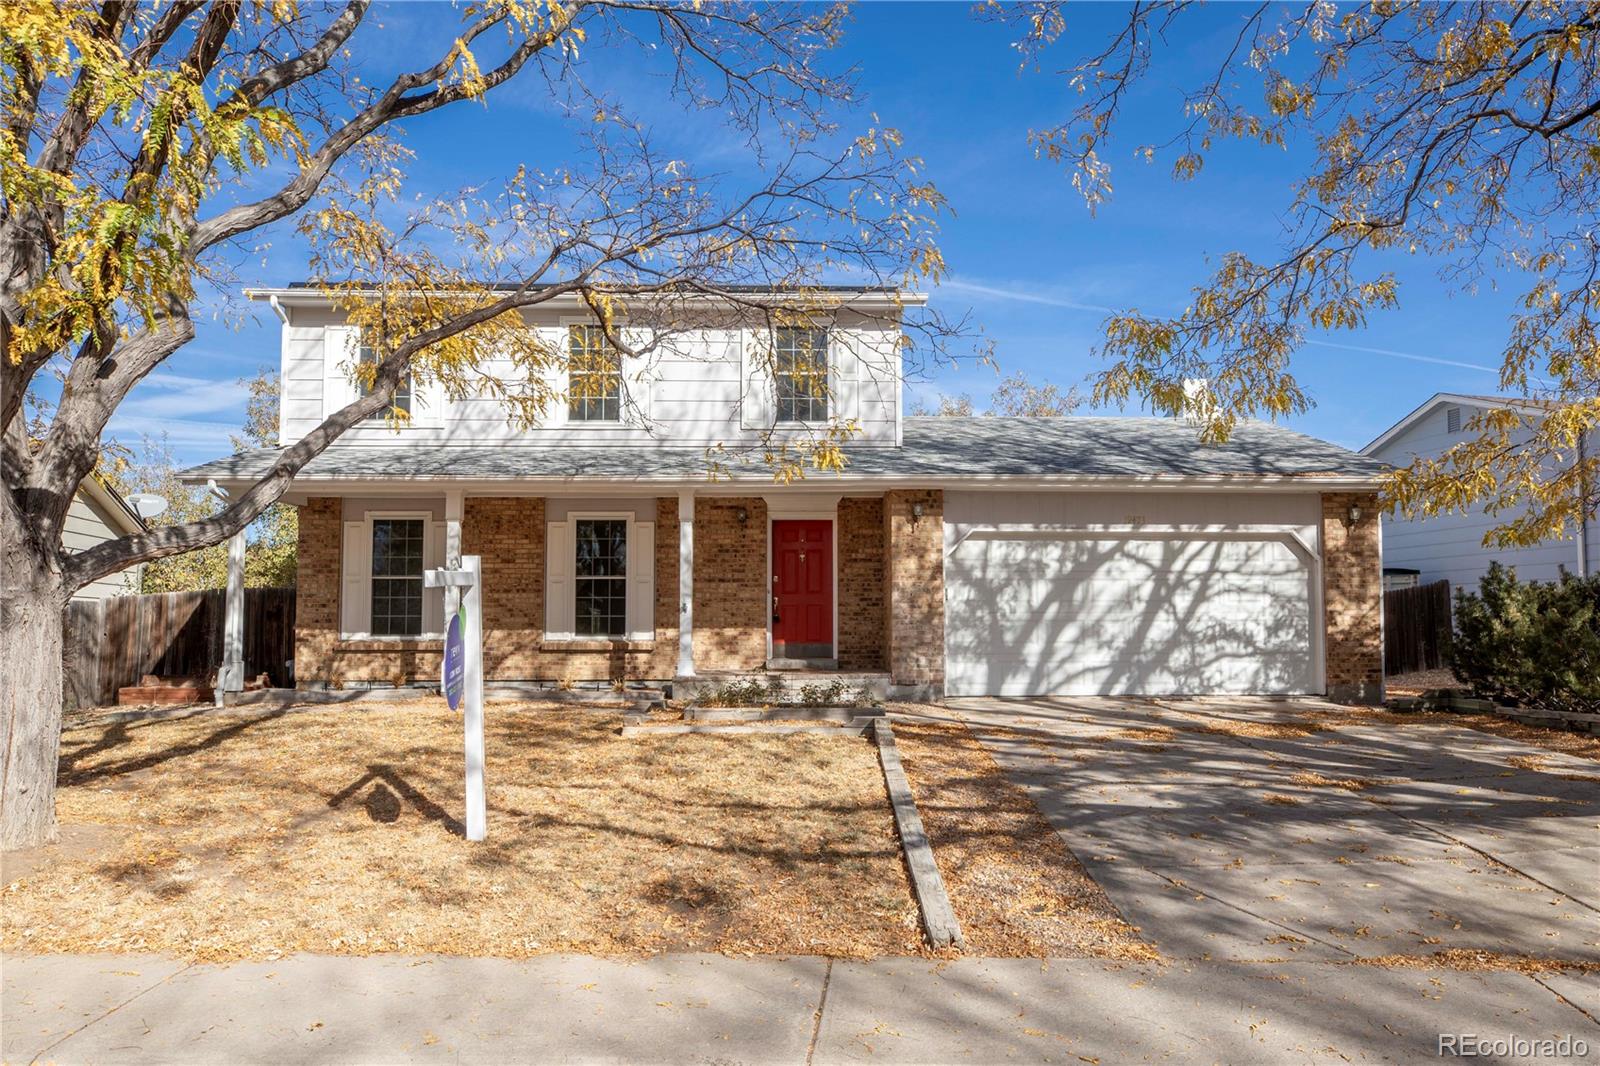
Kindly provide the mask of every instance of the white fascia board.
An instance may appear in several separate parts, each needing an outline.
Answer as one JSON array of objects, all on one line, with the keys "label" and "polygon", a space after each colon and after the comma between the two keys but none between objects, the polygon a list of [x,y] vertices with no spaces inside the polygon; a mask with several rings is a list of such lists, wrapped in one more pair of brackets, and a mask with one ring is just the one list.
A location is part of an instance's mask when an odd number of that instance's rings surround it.
[{"label": "white fascia board", "polygon": [[1482,408],[1503,408],[1534,417],[1542,417],[1546,412],[1543,407],[1509,398],[1494,398],[1464,394],[1436,393],[1360,450],[1360,454],[1372,456],[1439,406],[1449,404]]},{"label": "white fascia board", "polygon": [[[731,477],[713,481],[673,476],[646,477],[624,480],[613,477],[524,476],[497,478],[462,478],[453,476],[296,478],[290,492],[297,497],[325,495],[358,496],[399,496],[442,493],[448,489],[473,494],[540,496],[627,496],[650,497],[688,490],[704,496],[739,496],[774,493],[859,494],[901,489],[937,489],[971,491],[1265,492],[1270,493],[1301,493],[1331,491],[1376,491],[1382,486],[1377,478],[1326,476],[1155,476],[1138,478],[1071,476],[1051,477],[945,476],[851,476],[847,473],[800,485],[781,486],[764,477]],[[216,478],[217,485],[230,489],[253,485],[255,478]],[[185,478],[186,483],[201,484],[207,478]]]},{"label": "white fascia board", "polygon": [[122,535],[127,536],[148,531],[148,527],[142,519],[121,496],[102,484],[92,475],[80,482],[80,491],[93,505],[107,524],[116,528]]},{"label": "white fascia board", "polygon": [[[926,306],[929,298],[926,292],[909,292],[889,293],[861,290],[831,290],[812,295],[837,304],[838,309],[857,309],[868,308],[889,309]],[[299,288],[247,288],[242,291],[247,299],[271,302],[276,301],[278,305],[315,306],[331,306],[331,299],[319,290]],[[588,306],[578,293],[563,293],[527,306],[588,311]],[[671,297],[675,303],[701,304],[710,307],[726,304],[729,297],[715,294],[696,294]],[[733,293],[739,300],[757,304],[776,302],[792,293]],[[623,300],[647,301],[653,298],[650,294],[620,295]],[[356,290],[355,295],[378,296],[377,290]],[[424,295],[420,290],[414,293],[396,293],[396,295]]]}]

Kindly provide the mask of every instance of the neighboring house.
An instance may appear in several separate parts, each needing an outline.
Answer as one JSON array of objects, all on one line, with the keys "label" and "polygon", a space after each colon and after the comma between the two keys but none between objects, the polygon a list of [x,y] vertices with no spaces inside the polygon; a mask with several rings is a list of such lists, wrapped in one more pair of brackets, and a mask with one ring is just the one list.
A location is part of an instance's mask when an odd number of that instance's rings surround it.
[{"label": "neighboring house", "polygon": [[[81,483],[67,514],[62,537],[63,545],[69,552],[80,552],[105,541],[145,531],[146,525],[133,509],[116,493],[91,476]],[[73,600],[98,600],[139,591],[141,567],[136,566],[98,579],[75,592]]]},{"label": "neighboring house", "polygon": [[[576,297],[529,314],[555,345],[585,359],[576,370],[556,369],[549,386],[572,396],[535,429],[516,431],[495,399],[410,395],[413,424],[397,431],[380,422],[354,428],[300,472],[286,500],[300,507],[296,680],[306,686],[426,682],[438,678],[443,594],[423,587],[422,572],[459,552],[482,557],[486,678],[549,683],[742,675],[792,667],[879,674],[906,695],[1272,693],[1380,699],[1382,680],[1377,463],[1334,445],[1262,423],[1243,424],[1228,445],[1206,447],[1182,420],[1151,418],[910,418],[902,416],[899,309],[924,297],[863,289],[834,293],[840,307],[814,331],[734,328],[713,299],[703,301],[705,327],[640,360],[594,359],[597,336]],[[347,366],[362,355],[352,332],[315,289],[253,291],[282,317],[282,439],[294,441],[355,395]],[[797,443],[832,418],[857,422],[845,469],[779,485],[760,456],[764,441]],[[184,477],[237,490],[269,467],[276,453],[269,449],[207,463]],[[826,352],[828,387],[793,371],[798,350]],[[708,449],[729,463],[717,480],[707,478]]]},{"label": "neighboring house", "polygon": [[[1446,579],[1455,588],[1475,589],[1493,560],[1514,569],[1521,580],[1554,581],[1562,568],[1579,575],[1600,570],[1600,532],[1589,525],[1580,528],[1577,538],[1551,541],[1519,549],[1488,548],[1482,543],[1485,532],[1518,516],[1514,510],[1495,515],[1480,510],[1465,514],[1449,513],[1416,520],[1385,515],[1383,522],[1383,562],[1391,587],[1400,584],[1412,572],[1411,583],[1427,584]],[[1440,393],[1430,398],[1363,449],[1363,454],[1395,467],[1409,466],[1417,457],[1437,457],[1467,437],[1471,420],[1483,411],[1507,407],[1534,421],[1544,416],[1539,403],[1509,397]],[[1600,449],[1600,438],[1591,436],[1587,448]]]}]

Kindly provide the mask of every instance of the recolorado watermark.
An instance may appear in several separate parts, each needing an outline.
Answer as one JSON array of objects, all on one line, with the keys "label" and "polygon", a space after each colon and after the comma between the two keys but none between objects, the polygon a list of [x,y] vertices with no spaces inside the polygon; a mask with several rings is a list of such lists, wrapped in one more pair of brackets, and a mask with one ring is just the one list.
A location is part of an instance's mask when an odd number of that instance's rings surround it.
[{"label": "recolorado watermark", "polygon": [[1582,1059],[1589,1055],[1590,1047],[1585,1039],[1568,1034],[1555,1037],[1533,1038],[1511,1035],[1488,1035],[1472,1033],[1439,1033],[1437,1055],[1465,1058],[1491,1057],[1496,1059],[1511,1058],[1536,1059]]}]

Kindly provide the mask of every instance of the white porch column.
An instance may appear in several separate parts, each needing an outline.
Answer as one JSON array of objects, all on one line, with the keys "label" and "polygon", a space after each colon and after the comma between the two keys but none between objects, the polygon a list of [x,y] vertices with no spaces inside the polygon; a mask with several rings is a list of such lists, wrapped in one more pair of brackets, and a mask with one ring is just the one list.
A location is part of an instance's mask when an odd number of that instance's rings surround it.
[{"label": "white porch column", "polygon": [[693,589],[694,567],[694,522],[695,494],[693,490],[684,490],[679,492],[678,505],[679,529],[679,579],[680,601],[679,645],[676,673],[677,677],[691,677],[695,675],[693,656]]},{"label": "white porch column", "polygon": [[[462,524],[464,508],[464,492],[460,490],[448,490],[445,496],[445,545],[444,552],[446,569],[457,570],[462,568]],[[459,609],[461,592],[458,587],[446,586],[444,590],[444,622],[447,627],[449,620]]]},{"label": "white porch column", "polygon": [[243,690],[245,679],[245,666],[243,653],[244,575],[246,549],[245,532],[242,528],[229,541],[223,652],[223,661],[219,671],[216,698],[218,704],[222,704],[224,692],[239,692]]}]

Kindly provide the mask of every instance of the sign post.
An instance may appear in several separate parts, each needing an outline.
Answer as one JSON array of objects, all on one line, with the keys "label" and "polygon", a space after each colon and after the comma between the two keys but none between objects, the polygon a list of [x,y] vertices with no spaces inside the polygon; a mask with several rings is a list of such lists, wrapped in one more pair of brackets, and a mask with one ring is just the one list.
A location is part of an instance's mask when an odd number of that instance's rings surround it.
[{"label": "sign post", "polygon": [[465,589],[459,610],[449,619],[441,673],[441,687],[452,711],[464,702],[464,728],[466,807],[466,836],[469,841],[483,841],[486,835],[486,809],[484,775],[484,743],[481,590],[481,565],[479,556],[462,556],[460,570],[437,569],[424,571],[424,584],[428,587]]}]

